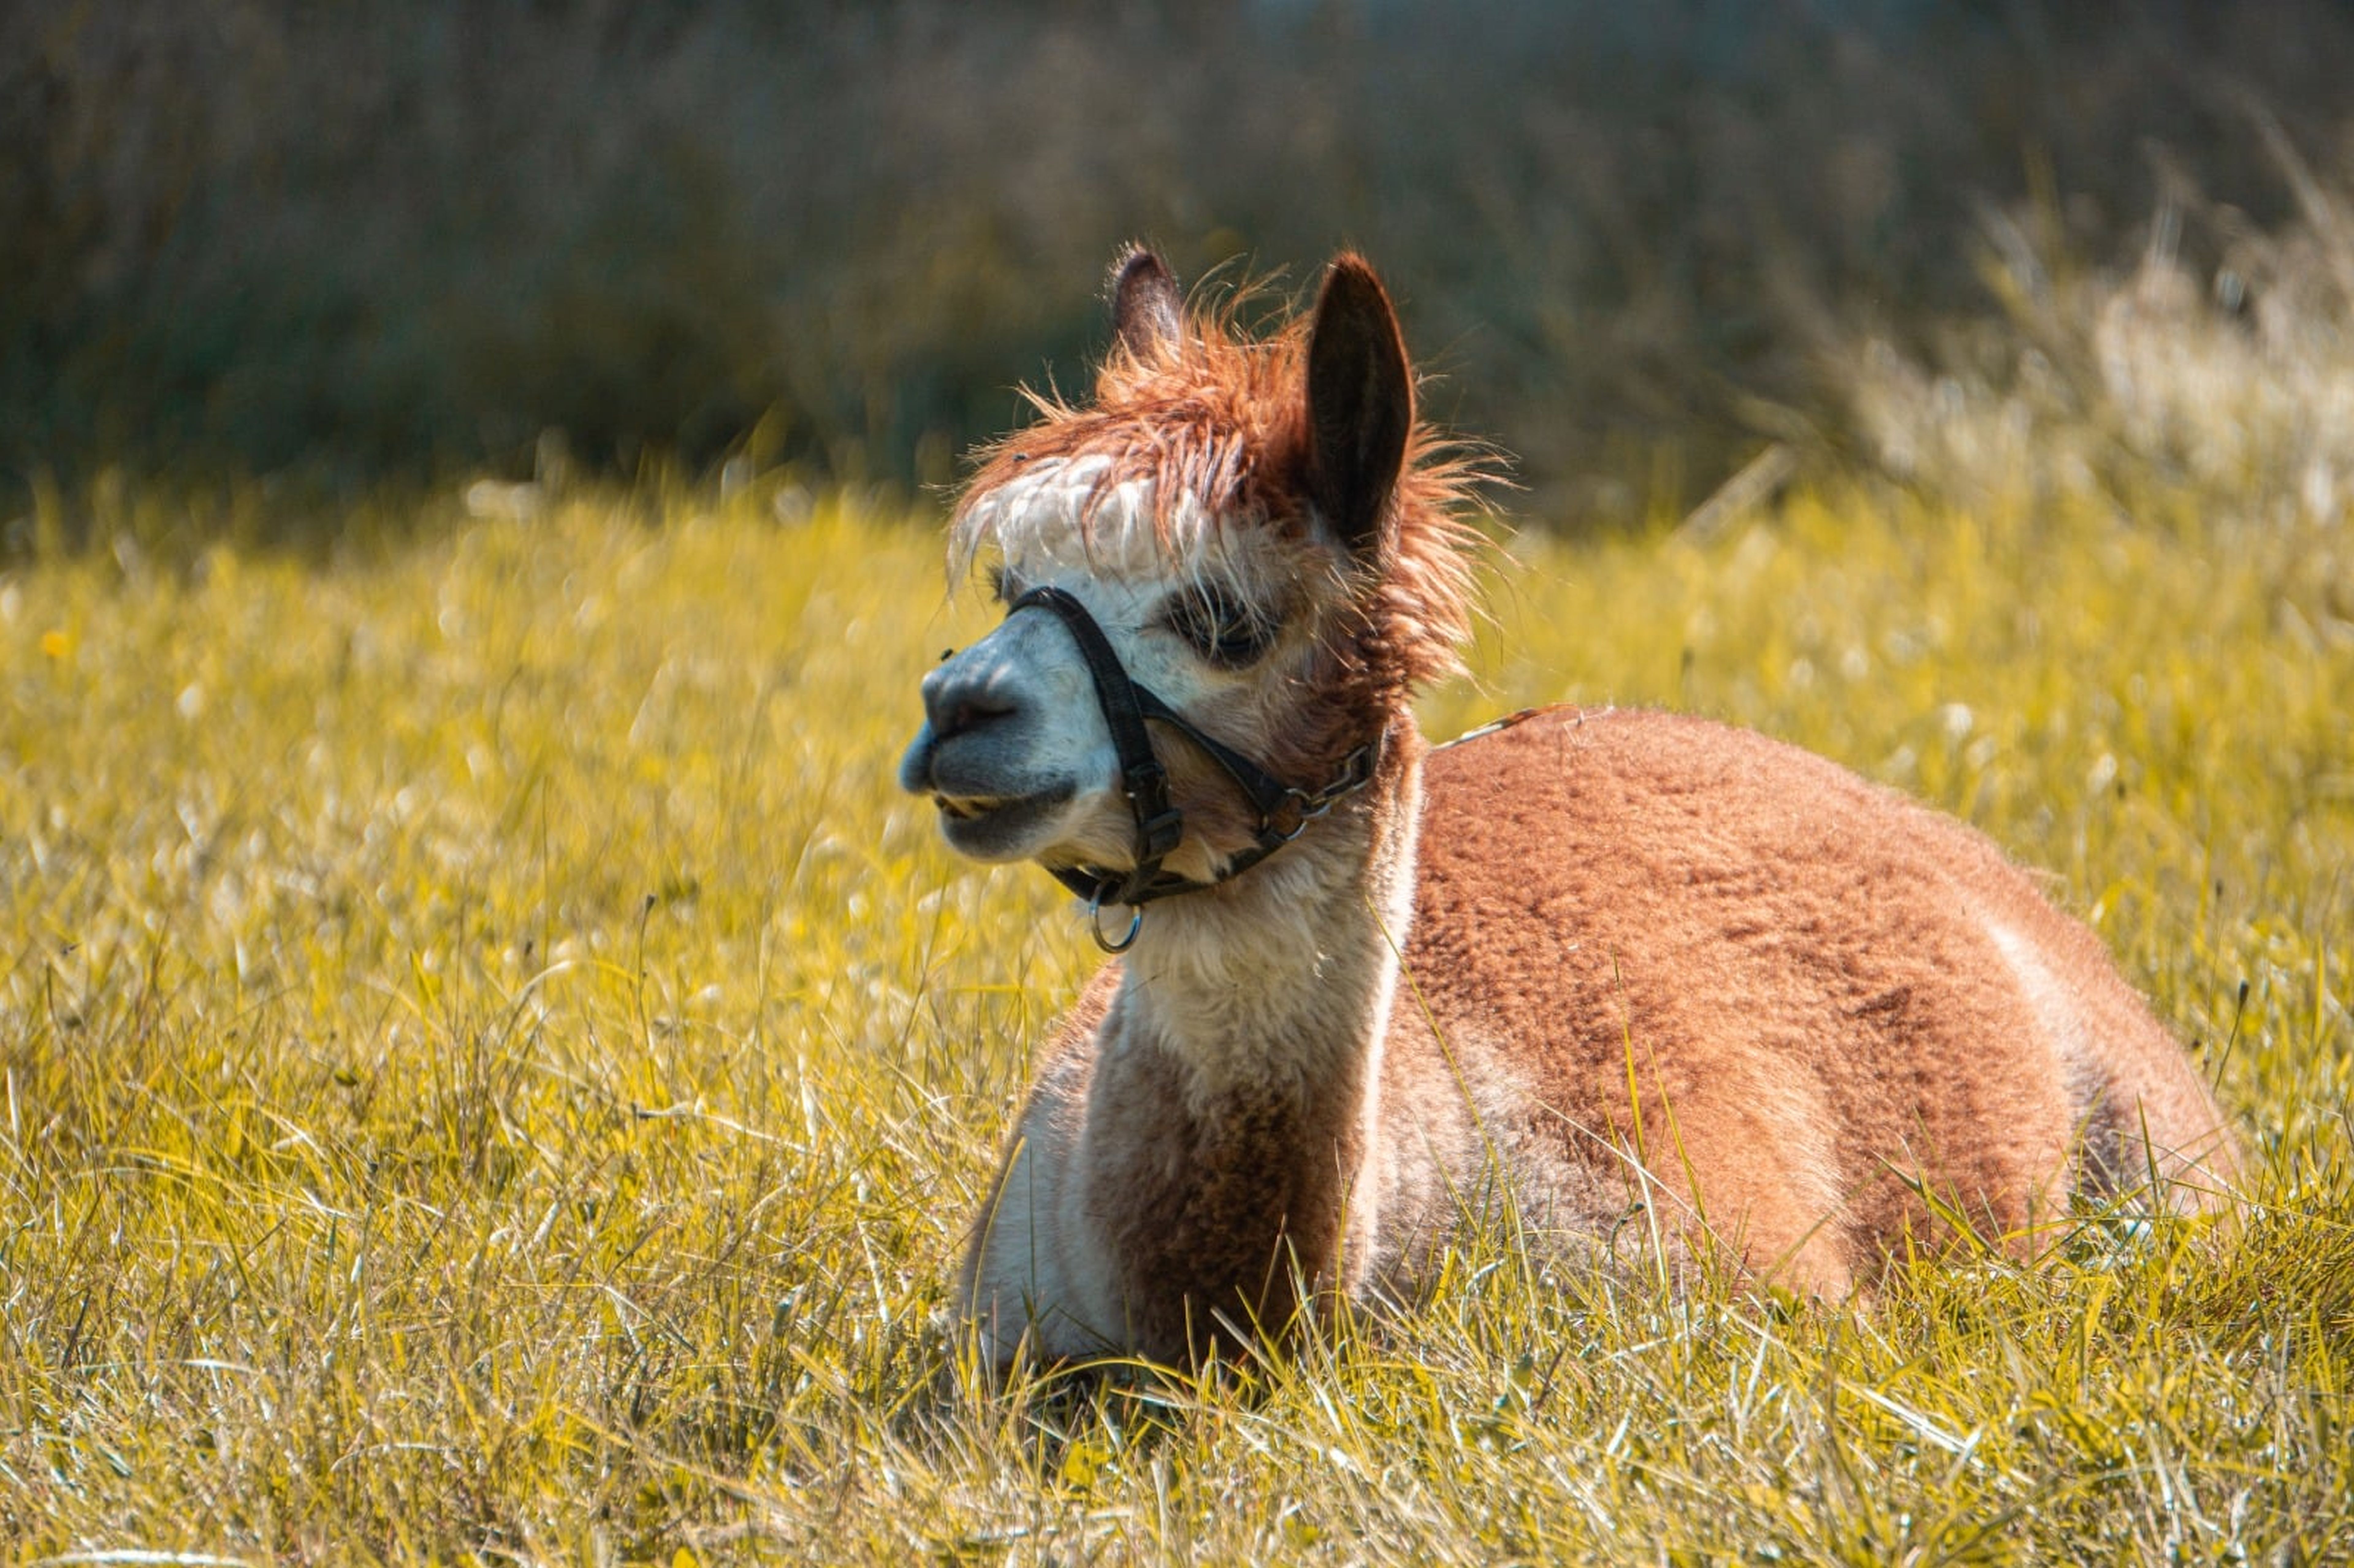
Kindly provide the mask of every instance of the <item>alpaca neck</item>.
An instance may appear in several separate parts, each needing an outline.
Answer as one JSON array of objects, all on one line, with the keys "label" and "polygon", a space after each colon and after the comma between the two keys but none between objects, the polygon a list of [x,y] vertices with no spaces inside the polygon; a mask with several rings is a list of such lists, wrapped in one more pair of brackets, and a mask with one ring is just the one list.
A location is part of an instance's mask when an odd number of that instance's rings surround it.
[{"label": "alpaca neck", "polygon": [[1292,1270],[1319,1288],[1357,1272],[1357,1237],[1370,1237],[1376,1196],[1360,1179],[1375,1141],[1383,1051],[1412,903],[1421,743],[1408,718],[1393,724],[1374,780],[1290,847],[1235,883],[1157,906],[1126,966],[1098,1063],[1089,1132],[1110,1258],[1129,1303],[1191,1301],[1198,1334],[1204,1306],[1267,1321],[1289,1315]]},{"label": "alpaca neck", "polygon": [[1126,1017],[1183,1069],[1189,1090],[1203,1094],[1267,1086],[1291,1086],[1313,1100],[1375,1054],[1411,914],[1419,761],[1394,741],[1372,784],[1294,844],[1235,883],[1155,906],[1126,966],[1121,1004]]}]

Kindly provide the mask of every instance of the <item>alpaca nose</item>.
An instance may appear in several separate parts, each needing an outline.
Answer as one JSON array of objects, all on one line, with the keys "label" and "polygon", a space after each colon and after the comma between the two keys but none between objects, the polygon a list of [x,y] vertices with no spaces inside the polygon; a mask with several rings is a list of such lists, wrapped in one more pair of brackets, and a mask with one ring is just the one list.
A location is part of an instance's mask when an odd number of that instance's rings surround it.
[{"label": "alpaca nose", "polygon": [[920,684],[928,719],[937,740],[943,741],[970,731],[980,729],[1018,712],[1019,705],[989,671],[961,667],[959,661],[931,672]]}]

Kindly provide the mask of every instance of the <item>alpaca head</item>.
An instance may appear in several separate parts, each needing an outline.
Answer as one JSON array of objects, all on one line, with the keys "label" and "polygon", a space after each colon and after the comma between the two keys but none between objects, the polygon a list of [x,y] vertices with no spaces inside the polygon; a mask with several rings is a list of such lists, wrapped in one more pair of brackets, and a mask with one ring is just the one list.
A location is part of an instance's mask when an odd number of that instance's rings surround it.
[{"label": "alpaca head", "polygon": [[[1007,607],[1039,587],[1060,588],[1082,605],[1129,675],[1201,731],[1299,789],[1316,790],[1381,736],[1420,683],[1453,668],[1468,627],[1468,529],[1453,516],[1474,476],[1462,461],[1439,458],[1414,414],[1412,380],[1390,300],[1363,260],[1344,254],[1329,268],[1313,311],[1261,340],[1238,335],[1225,319],[1186,312],[1175,281],[1158,258],[1139,249],[1117,269],[1112,290],[1118,338],[1085,404],[1037,398],[1042,421],[987,450],[951,524],[951,563],[957,575],[980,575]],[[935,798],[950,844],[975,859],[1124,869],[1137,861],[1137,830],[1109,723],[1073,627],[1034,602],[930,673],[922,685],[927,718],[901,763],[903,787]],[[1185,828],[1168,867],[1198,882],[1215,879],[1260,830],[1258,813],[1223,768],[1172,725],[1154,723],[1150,736]]]}]

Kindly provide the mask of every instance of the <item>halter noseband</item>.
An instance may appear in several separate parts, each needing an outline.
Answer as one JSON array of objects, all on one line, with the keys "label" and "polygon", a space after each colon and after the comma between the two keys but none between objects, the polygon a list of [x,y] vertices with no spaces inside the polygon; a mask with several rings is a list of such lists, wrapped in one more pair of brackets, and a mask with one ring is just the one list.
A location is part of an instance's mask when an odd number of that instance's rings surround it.
[{"label": "halter noseband", "polygon": [[[1142,921],[1141,906],[1157,899],[1205,889],[1238,875],[1297,838],[1311,821],[1370,780],[1378,742],[1360,747],[1345,759],[1335,779],[1312,793],[1285,784],[1252,760],[1201,731],[1153,693],[1131,680],[1102,630],[1076,598],[1060,588],[1042,585],[1022,593],[1009,607],[1008,615],[1034,607],[1049,609],[1064,622],[1087,665],[1120,763],[1122,787],[1136,821],[1136,865],[1124,873],[1087,865],[1045,868],[1075,894],[1089,901],[1092,934],[1106,952],[1122,952],[1134,943]],[[1169,799],[1167,772],[1153,751],[1146,722],[1164,723],[1183,734],[1227,775],[1258,814],[1257,836],[1214,879],[1204,883],[1161,868],[1161,863],[1182,842],[1183,816]],[[1133,915],[1126,933],[1116,941],[1105,937],[1098,919],[1105,904],[1128,905]]]}]

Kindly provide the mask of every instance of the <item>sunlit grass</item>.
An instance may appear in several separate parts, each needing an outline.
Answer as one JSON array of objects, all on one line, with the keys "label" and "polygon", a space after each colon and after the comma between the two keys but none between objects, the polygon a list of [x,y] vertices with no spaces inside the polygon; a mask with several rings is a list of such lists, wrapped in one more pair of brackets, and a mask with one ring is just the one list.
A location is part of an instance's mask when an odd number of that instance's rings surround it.
[{"label": "sunlit grass", "polygon": [[1911,1268],[1861,1312],[1528,1279],[1499,1240],[1469,1248],[1425,1316],[1306,1341],[1249,1376],[978,1393],[938,1327],[945,1277],[1038,1039],[1094,958],[1065,897],[1043,876],[960,864],[890,780],[923,669],[979,628],[980,607],[945,601],[930,529],[833,501],[777,512],[750,489],[578,492],[526,516],[358,519],[362,543],[308,565],[250,548],[48,554],[0,576],[0,1532],[15,1560],[153,1550],[260,1560],[741,1555],[835,1561],[2317,1561],[2354,1553],[2354,1184],[2347,1174],[2354,1088],[2354,626],[2346,618],[2344,533],[2309,536],[2066,504],[1950,507],[1832,487],[1699,547],[1659,537],[1568,546],[1532,535],[1498,557],[1479,683],[1430,700],[1435,736],[1525,703],[1670,703],[1769,730],[1964,815],[2043,868],[2217,1077],[2255,1149],[2254,1204],[2240,1238],[2091,1230],[2040,1271],[1985,1262]]}]

